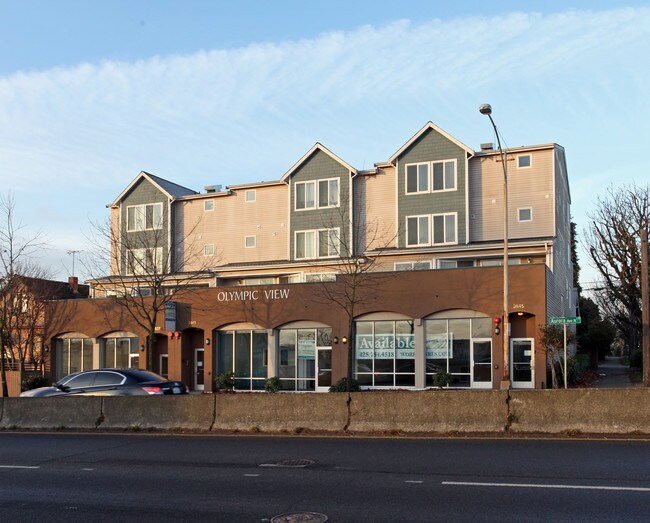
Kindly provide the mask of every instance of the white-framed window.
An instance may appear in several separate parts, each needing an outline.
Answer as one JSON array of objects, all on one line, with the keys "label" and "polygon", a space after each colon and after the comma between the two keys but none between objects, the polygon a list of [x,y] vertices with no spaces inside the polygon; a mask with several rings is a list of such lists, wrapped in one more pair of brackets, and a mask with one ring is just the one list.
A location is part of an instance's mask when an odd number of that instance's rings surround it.
[{"label": "white-framed window", "polygon": [[438,268],[442,269],[459,268],[470,268],[475,266],[474,260],[438,260]]},{"label": "white-framed window", "polygon": [[255,189],[245,190],[245,202],[247,203],[251,203],[256,201],[256,191]]},{"label": "white-framed window", "polygon": [[124,338],[105,338],[104,343],[103,357],[99,359],[101,367],[110,368],[139,368],[138,337],[126,337]]},{"label": "white-framed window", "polygon": [[126,270],[126,274],[131,275],[137,275],[150,274],[156,272],[161,273],[163,270],[162,247],[156,248],[145,248],[128,250],[126,254],[126,261],[127,265]]},{"label": "white-framed window", "polygon": [[204,200],[204,211],[208,212],[214,210],[214,200]]},{"label": "white-framed window", "polygon": [[332,179],[318,180],[318,204],[319,208],[338,207],[339,203],[339,181],[337,177]]},{"label": "white-framed window", "polygon": [[59,363],[59,368],[57,374],[57,378],[59,379],[76,372],[83,371],[92,370],[93,366],[93,341],[89,338],[57,338],[55,341],[56,352]]},{"label": "white-framed window", "polygon": [[316,205],[316,184],[313,180],[309,182],[297,182],[295,185],[295,206],[296,210],[314,209]]},{"label": "white-framed window", "polygon": [[305,282],[309,283],[314,282],[331,282],[336,281],[336,273],[309,273],[305,275]]},{"label": "white-framed window", "polygon": [[433,177],[432,188],[432,192],[456,190],[456,160],[445,160],[441,161],[433,162],[432,177]]},{"label": "white-framed window", "polygon": [[432,229],[433,235],[432,242],[434,245],[441,244],[452,244],[457,243],[457,226],[456,213],[449,213],[445,214],[432,215],[432,221],[433,225]]},{"label": "white-framed window", "polygon": [[394,266],[394,270],[397,271],[425,270],[430,270],[432,265],[430,261],[425,261],[401,262],[395,262]]},{"label": "white-framed window", "polygon": [[531,168],[532,166],[532,155],[528,154],[524,154],[522,155],[518,155],[517,158],[517,168],[522,169],[527,168]]},{"label": "white-framed window", "polygon": [[429,227],[430,217],[428,214],[423,216],[413,216],[407,217],[407,246],[429,245],[430,243]]},{"label": "white-framed window", "polygon": [[205,244],[204,247],[204,256],[213,256],[215,251],[214,246],[214,244]]},{"label": "white-framed window", "polygon": [[337,256],[339,252],[339,228],[327,229],[300,231],[295,232],[295,259],[325,258]]},{"label": "white-framed window", "polygon": [[161,229],[162,227],[162,221],[163,205],[161,201],[157,203],[127,206],[127,232]]},{"label": "white-framed window", "polygon": [[312,181],[298,182],[295,185],[295,210],[305,210],[319,208],[339,207],[339,178],[331,178]]},{"label": "white-framed window", "polygon": [[252,248],[256,247],[256,238],[255,234],[250,236],[246,236],[245,239],[245,247],[248,248]]},{"label": "white-framed window", "polygon": [[457,182],[457,178],[456,159],[446,159],[446,160],[409,164],[406,165],[406,194],[419,194],[431,192],[451,191],[456,190]]},{"label": "white-framed window", "polygon": [[527,207],[525,208],[518,208],[518,221],[521,222],[528,222],[532,221],[533,217],[533,214],[532,207]]},{"label": "white-framed window", "polygon": [[425,193],[429,192],[429,163],[419,163],[415,164],[410,164],[406,165],[406,193],[409,194]]},{"label": "white-framed window", "polygon": [[453,244],[457,243],[457,213],[448,213],[444,214],[410,216],[406,218],[406,242],[407,246],[439,245],[444,244]]}]

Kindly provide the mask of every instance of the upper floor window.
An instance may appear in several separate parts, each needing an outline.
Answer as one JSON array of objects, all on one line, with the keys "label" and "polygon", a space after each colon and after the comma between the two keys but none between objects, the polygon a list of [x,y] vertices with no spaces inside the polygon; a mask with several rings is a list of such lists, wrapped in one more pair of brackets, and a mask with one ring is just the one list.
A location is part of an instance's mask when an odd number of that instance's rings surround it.
[{"label": "upper floor window", "polygon": [[332,179],[327,179],[303,182],[297,182],[295,185],[295,210],[303,210],[319,208],[336,207],[339,205],[339,180],[336,178]]},{"label": "upper floor window", "polygon": [[248,248],[252,248],[256,247],[256,237],[257,236],[254,235],[250,236],[246,236],[245,239],[245,247]]},{"label": "upper floor window", "polygon": [[310,273],[305,275],[305,282],[332,282],[336,281],[336,273]]},{"label": "upper floor window", "polygon": [[416,216],[411,216],[406,218],[407,224],[406,242],[407,246],[423,246],[428,245],[451,244],[457,243],[457,234],[456,213]]},{"label": "upper floor window", "polygon": [[396,262],[394,265],[394,270],[397,271],[425,270],[431,269],[431,261],[417,261],[413,262]]},{"label": "upper floor window", "polygon": [[128,249],[126,259],[127,265],[126,270],[126,274],[131,275],[144,275],[156,273],[161,273],[163,269],[162,248],[158,247],[159,248],[145,248],[129,250]]},{"label": "upper floor window", "polygon": [[406,166],[406,192],[410,194],[417,193],[424,193],[429,192],[429,163],[423,163],[421,164],[412,164]]},{"label": "upper floor window", "polygon": [[518,221],[521,222],[527,222],[532,221],[532,209],[533,208],[530,207],[526,208],[519,208],[518,211]]},{"label": "upper floor window", "polygon": [[250,190],[246,190],[245,193],[245,202],[249,203],[257,201],[256,200],[256,192],[255,188]]},{"label": "upper floor window", "polygon": [[129,206],[127,208],[127,232],[160,229],[162,228],[162,202],[157,203]]},{"label": "upper floor window", "polygon": [[213,211],[214,209],[214,200],[205,200],[204,203],[204,211]]},{"label": "upper floor window", "polygon": [[529,153],[524,155],[518,155],[517,158],[517,168],[530,168],[532,165],[532,157]]},{"label": "upper floor window", "polygon": [[204,247],[204,256],[213,256],[214,254],[214,244],[205,244]]},{"label": "upper floor window", "polygon": [[406,194],[413,194],[456,190],[456,159],[450,159],[448,160],[436,161],[423,163],[411,164],[406,165]]},{"label": "upper floor window", "polygon": [[339,229],[322,229],[320,230],[297,231],[295,234],[295,259],[325,258],[337,256],[339,252]]}]

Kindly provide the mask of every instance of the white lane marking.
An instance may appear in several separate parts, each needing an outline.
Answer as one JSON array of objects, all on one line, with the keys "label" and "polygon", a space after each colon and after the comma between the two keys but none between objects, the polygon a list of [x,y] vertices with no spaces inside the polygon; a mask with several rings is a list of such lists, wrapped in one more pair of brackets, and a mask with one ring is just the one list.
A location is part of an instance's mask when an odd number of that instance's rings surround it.
[{"label": "white lane marking", "polygon": [[459,482],[443,481],[442,485],[470,486],[493,487],[535,488],[562,489],[593,490],[627,491],[646,492],[650,492],[650,488],[644,487],[628,487],[606,486],[582,485],[548,484],[529,484],[507,483],[492,483],[470,482]]},{"label": "white lane marking", "polygon": [[261,475],[259,474],[244,474],[245,477],[258,477]]},{"label": "white lane marking", "polygon": [[38,469],[41,467],[37,466],[22,466],[14,465],[16,466],[8,465],[0,465],[0,468],[9,469]]},{"label": "white lane marking", "polygon": [[424,481],[412,480],[406,480],[405,483],[418,484],[422,484],[423,482]]},{"label": "white lane marking", "polygon": [[83,468],[80,470],[87,471],[93,471],[96,469],[92,468]]}]

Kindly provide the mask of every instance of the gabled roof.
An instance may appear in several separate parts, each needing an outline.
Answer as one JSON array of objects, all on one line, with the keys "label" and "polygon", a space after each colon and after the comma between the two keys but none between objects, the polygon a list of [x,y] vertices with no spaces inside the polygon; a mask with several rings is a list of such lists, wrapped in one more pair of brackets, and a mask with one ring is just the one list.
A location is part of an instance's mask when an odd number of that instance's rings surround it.
[{"label": "gabled roof", "polygon": [[357,170],[332,152],[321,144],[317,142],[311,149],[282,176],[281,181],[286,183],[287,179],[317,150],[321,151],[326,154],[353,173],[356,174]]},{"label": "gabled roof", "polygon": [[198,194],[197,192],[159,177],[143,171],[141,171],[134,179],[111,204],[108,204],[107,207],[115,207],[141,179],[145,179],[157,187],[171,200],[173,200],[185,196]]},{"label": "gabled roof", "polygon": [[89,294],[89,285],[81,284],[76,284],[76,292],[69,282],[64,282],[39,278],[23,276],[16,276],[17,281],[34,295],[39,298],[44,299],[65,299],[88,298]]},{"label": "gabled roof", "polygon": [[474,150],[470,148],[445,131],[430,121],[421,129],[395,153],[389,158],[388,162],[394,164],[397,158],[428,130],[432,130],[440,134],[467,152],[470,156],[474,154]]}]

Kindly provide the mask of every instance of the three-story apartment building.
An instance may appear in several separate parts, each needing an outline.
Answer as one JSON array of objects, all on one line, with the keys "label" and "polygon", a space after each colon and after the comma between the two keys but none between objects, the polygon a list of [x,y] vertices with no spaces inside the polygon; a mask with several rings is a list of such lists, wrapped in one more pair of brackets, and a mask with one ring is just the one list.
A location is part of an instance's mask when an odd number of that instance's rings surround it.
[{"label": "three-story apartment building", "polygon": [[[267,377],[279,376],[283,390],[322,391],[348,373],[348,348],[354,344],[353,375],[366,388],[423,388],[432,385],[436,372],[450,372],[454,387],[499,389],[505,363],[509,368],[512,387],[530,388],[546,386],[546,356],[537,343],[539,326],[551,316],[574,315],[570,245],[570,197],[564,149],[555,143],[507,150],[510,290],[507,319],[502,319],[504,168],[501,154],[486,143],[476,152],[430,122],[387,159],[367,170],[357,170],[318,142],[278,180],[230,186],[208,186],[200,193],[142,171],[109,206],[116,238],[111,272],[132,283],[132,292],[144,293],[137,269],[153,266],[163,274],[191,275],[191,290],[175,295],[173,323],[161,321],[155,337],[154,371],[187,381],[194,390],[212,389],[215,375],[234,371],[238,390],[261,390]],[[92,282],[95,299],[79,305],[69,324],[51,336],[53,376],[63,376],[72,368],[69,341],[81,339],[91,366],[144,366],[145,331],[124,315],[97,313],[114,289],[109,278]],[[509,326],[509,362],[503,362],[502,335],[494,326],[494,318]],[[347,342],[352,331],[355,344]]]}]

